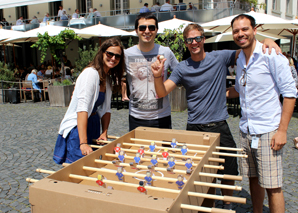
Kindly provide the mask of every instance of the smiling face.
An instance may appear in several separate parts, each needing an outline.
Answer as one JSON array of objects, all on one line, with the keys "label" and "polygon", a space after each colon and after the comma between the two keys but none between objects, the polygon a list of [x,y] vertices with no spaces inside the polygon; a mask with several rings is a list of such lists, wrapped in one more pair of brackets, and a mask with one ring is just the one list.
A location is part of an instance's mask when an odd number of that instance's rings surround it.
[{"label": "smiling face", "polygon": [[251,49],[255,41],[255,37],[257,30],[251,26],[250,20],[246,18],[241,18],[243,19],[239,19],[235,20],[232,27],[233,27],[233,38],[236,44],[242,49]]},{"label": "smiling face", "polygon": [[121,48],[118,46],[110,46],[109,49],[108,47],[105,53],[103,53],[103,56],[104,70],[106,73],[110,70],[109,69],[113,68],[119,64],[120,60],[116,59],[115,55],[111,57],[106,52],[107,52],[120,55],[122,54]]},{"label": "smiling face", "polygon": [[[136,32],[139,38],[139,43],[142,44],[149,44],[154,43],[154,40],[156,36],[157,32],[157,28],[156,27],[154,31],[150,31],[148,27],[147,27],[145,31],[139,31],[139,28],[136,29]],[[155,20],[153,19],[145,19],[143,18],[138,21],[138,28],[140,25],[144,25],[147,26],[152,25],[156,26]]]},{"label": "smiling face", "polygon": [[[194,57],[201,56],[201,58],[204,54],[204,48],[205,36],[200,42],[196,42],[194,38],[192,42],[191,44],[186,43],[186,45],[188,49],[190,52],[192,58]],[[195,30],[190,30],[187,35],[186,38],[193,38],[200,36],[202,36],[202,33],[200,31],[193,29]]]}]

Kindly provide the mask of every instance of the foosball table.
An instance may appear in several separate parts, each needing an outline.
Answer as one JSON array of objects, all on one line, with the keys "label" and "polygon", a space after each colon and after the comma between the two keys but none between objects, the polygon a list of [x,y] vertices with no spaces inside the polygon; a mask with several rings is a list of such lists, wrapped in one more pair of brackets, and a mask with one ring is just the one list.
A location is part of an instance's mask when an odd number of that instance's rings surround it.
[{"label": "foosball table", "polygon": [[127,212],[131,213],[136,212],[148,213],[167,212],[173,213],[182,212],[218,212],[222,213],[235,211],[214,208],[214,200],[220,200],[246,204],[246,199],[237,197],[215,195],[215,189],[242,190],[239,186],[216,184],[216,178],[241,181],[242,176],[220,175],[216,172],[224,168],[220,163],[224,163],[224,159],[218,157],[222,155],[233,157],[248,157],[244,155],[219,152],[222,150],[241,151],[241,149],[234,148],[220,147],[220,139],[219,134],[190,131],[140,127],[120,137],[114,137],[115,141],[99,141],[108,144],[104,146],[92,145],[95,151],[88,155],[56,172],[37,168],[37,172],[50,173],[48,177],[38,180],[27,178],[27,182],[34,182],[29,188],[29,200],[33,212],[64,212],[110,212]]}]

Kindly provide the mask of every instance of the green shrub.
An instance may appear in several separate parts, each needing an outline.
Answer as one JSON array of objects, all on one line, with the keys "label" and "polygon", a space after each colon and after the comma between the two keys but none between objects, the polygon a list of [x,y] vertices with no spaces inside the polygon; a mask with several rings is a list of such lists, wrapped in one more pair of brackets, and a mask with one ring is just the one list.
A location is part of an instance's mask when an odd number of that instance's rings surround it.
[{"label": "green shrub", "polygon": [[[15,71],[11,69],[9,69],[8,65],[3,62],[0,61],[0,82],[1,80],[6,81],[15,81],[15,79],[14,75]],[[3,82],[3,88],[2,87],[2,83],[0,83],[0,87],[1,89],[6,89],[10,87],[14,86],[14,83],[9,83],[5,82],[4,84]]]},{"label": "green shrub", "polygon": [[62,82],[56,81],[53,83],[53,86],[63,86],[72,85],[73,84],[71,80],[67,79],[64,79]]}]

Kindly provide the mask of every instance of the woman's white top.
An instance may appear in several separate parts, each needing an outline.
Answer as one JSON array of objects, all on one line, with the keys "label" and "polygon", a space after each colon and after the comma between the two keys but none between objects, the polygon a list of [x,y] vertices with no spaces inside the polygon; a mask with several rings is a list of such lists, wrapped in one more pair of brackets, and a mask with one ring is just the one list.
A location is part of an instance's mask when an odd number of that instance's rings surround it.
[{"label": "woman's white top", "polygon": [[[77,113],[83,111],[88,113],[88,119],[91,114],[96,101],[98,98],[100,87],[100,78],[97,70],[93,68],[89,67],[84,69],[77,79],[76,83],[71,102],[65,115],[60,125],[59,134],[66,138],[68,134],[77,124]],[[100,118],[106,113],[110,112],[111,104],[111,100],[112,92],[110,84],[107,77],[105,99],[102,105],[98,107],[97,112]]]}]

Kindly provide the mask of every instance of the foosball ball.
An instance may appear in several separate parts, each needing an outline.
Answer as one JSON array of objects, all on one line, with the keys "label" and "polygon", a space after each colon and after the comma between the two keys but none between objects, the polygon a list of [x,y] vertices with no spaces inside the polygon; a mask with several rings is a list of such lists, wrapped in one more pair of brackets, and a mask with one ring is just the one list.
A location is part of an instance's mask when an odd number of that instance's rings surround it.
[{"label": "foosball ball", "polygon": [[242,176],[220,175],[216,171],[225,168],[218,163],[224,163],[224,159],[218,157],[222,155],[233,157],[248,157],[241,154],[232,154],[218,151],[222,150],[241,151],[241,149],[220,147],[220,134],[189,131],[139,127],[121,137],[115,137],[115,141],[99,141],[108,144],[104,146],[92,145],[97,150],[77,161],[67,165],[58,172],[40,169],[36,171],[51,174],[47,177],[40,180],[27,178],[27,182],[34,182],[29,188],[29,200],[33,212],[73,212],[130,212],[140,212],[144,213],[165,212],[175,213],[180,212],[236,212],[234,211],[214,208],[214,200],[220,200],[246,204],[246,199],[237,197],[215,195],[215,188],[234,190],[243,190],[238,186],[216,184],[216,178],[241,181]]}]

